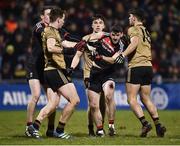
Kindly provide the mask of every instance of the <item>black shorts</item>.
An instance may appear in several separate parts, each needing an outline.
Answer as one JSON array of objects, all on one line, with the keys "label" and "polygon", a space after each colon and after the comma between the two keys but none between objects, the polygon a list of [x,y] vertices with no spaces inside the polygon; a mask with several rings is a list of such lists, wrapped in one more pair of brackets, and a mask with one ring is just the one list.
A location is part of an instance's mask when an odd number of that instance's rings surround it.
[{"label": "black shorts", "polygon": [[50,70],[44,71],[44,73],[45,81],[50,88],[55,92],[61,87],[66,84],[71,83],[71,79],[68,75],[67,77],[67,71],[64,69],[58,70],[60,69],[53,69],[55,70]]},{"label": "black shorts", "polygon": [[27,75],[26,76],[27,80],[36,79],[38,79],[42,85],[43,83],[44,85],[44,62],[42,61],[43,62],[39,61],[41,62],[36,62],[36,64],[29,63],[26,65]]},{"label": "black shorts", "polygon": [[129,68],[126,75],[126,82],[129,83],[135,84],[146,85],[150,85],[152,81],[153,74],[153,70],[151,66],[139,66],[141,67],[137,67]]},{"label": "black shorts", "polygon": [[113,72],[112,71],[110,68],[105,70],[102,70],[95,67],[92,67],[91,70],[90,74],[89,85],[88,89],[89,89],[97,93],[100,93],[102,91],[102,87],[105,82],[109,80],[113,80],[112,75]]}]

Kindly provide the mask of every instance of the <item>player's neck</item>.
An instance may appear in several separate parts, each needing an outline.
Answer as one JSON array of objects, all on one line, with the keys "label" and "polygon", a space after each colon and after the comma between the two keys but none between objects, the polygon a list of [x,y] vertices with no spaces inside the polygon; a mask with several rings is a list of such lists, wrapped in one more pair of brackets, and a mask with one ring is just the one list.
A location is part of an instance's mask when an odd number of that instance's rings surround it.
[{"label": "player's neck", "polygon": [[54,28],[57,29],[58,29],[58,26],[54,23],[50,23],[49,26]]},{"label": "player's neck", "polygon": [[136,22],[135,22],[134,26],[138,26],[143,25],[143,23],[138,21]]},{"label": "player's neck", "polygon": [[93,34],[95,34],[103,32],[104,31],[98,31],[100,32],[94,31],[93,30]]}]

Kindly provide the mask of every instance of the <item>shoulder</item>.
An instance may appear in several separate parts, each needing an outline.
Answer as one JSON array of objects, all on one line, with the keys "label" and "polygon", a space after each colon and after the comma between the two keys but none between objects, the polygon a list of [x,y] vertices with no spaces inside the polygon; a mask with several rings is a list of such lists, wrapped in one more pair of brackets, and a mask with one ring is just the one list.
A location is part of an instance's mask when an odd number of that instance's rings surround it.
[{"label": "shoulder", "polygon": [[137,26],[133,26],[129,28],[128,31],[128,35],[131,37],[139,34],[139,30]]},{"label": "shoulder", "polygon": [[87,41],[91,35],[92,34],[87,34],[89,35],[84,36],[82,39]]},{"label": "shoulder", "polygon": [[38,22],[38,24],[37,22],[33,28],[33,31],[36,33],[41,33],[44,29],[45,27],[43,23],[42,22]]},{"label": "shoulder", "polygon": [[59,33],[59,31],[52,27],[48,26],[44,28],[44,32],[47,33]]},{"label": "shoulder", "polygon": [[138,31],[138,28],[135,26],[133,26],[128,29],[128,33],[132,33]]}]

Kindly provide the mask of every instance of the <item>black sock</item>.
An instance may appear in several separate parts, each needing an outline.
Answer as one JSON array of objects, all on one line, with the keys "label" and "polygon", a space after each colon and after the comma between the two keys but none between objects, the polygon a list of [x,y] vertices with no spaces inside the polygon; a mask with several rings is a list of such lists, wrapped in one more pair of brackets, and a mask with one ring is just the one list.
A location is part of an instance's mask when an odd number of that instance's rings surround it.
[{"label": "black sock", "polygon": [[48,130],[50,131],[54,131],[54,125],[49,125],[48,123]]},{"label": "black sock", "polygon": [[93,131],[94,129],[94,128],[93,124],[89,124],[88,127],[89,130]]},{"label": "black sock", "polygon": [[39,130],[39,128],[41,124],[39,120],[35,120],[34,124],[33,122],[33,127],[38,130]]},{"label": "black sock", "polygon": [[54,129],[54,123],[55,119],[56,111],[52,113],[48,118],[48,130],[53,131]]},{"label": "black sock", "polygon": [[65,123],[59,122],[57,129],[56,127],[56,132],[61,133],[65,132],[64,131]]},{"label": "black sock", "polygon": [[159,121],[159,117],[155,118],[152,118],[156,127],[156,128],[162,125],[160,123]]},{"label": "black sock", "polygon": [[140,121],[143,126],[145,126],[149,123],[148,122],[145,118],[145,116],[142,117],[138,119],[140,120]]}]

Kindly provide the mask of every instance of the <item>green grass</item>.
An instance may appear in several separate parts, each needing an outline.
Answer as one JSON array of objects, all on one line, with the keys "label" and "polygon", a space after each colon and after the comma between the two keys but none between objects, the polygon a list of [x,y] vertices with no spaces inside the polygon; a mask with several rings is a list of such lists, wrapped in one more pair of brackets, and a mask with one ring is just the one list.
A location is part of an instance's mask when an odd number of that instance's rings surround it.
[{"label": "green grass", "polygon": [[[116,112],[116,125],[117,135],[114,137],[105,136],[104,138],[90,138],[87,136],[87,132],[86,111],[76,111],[73,115],[66,127],[66,131],[72,134],[74,138],[70,140],[64,140],[60,139],[43,137],[44,139],[40,140],[29,138],[24,136],[26,113],[25,111],[0,111],[0,144],[19,144],[17,145],[25,144],[35,144],[44,145],[42,144],[51,145],[55,144],[62,145],[72,145],[70,144],[77,145],[117,145],[128,144],[132,145],[133,144],[144,145],[148,144],[149,145],[160,145],[158,144],[165,145],[180,145],[180,111],[159,111],[160,118],[163,123],[167,128],[167,132],[164,138],[160,138],[156,137],[155,128],[150,132],[147,138],[140,138],[139,135],[141,127],[140,123],[135,117],[131,111],[120,110]],[[40,130],[43,135],[45,134],[47,121],[44,121],[42,125]],[[105,126],[106,133],[108,132],[107,125],[106,121]],[[152,122],[147,114],[145,112],[147,118]],[[59,110],[56,117],[59,118]],[[58,120],[57,118],[56,125],[57,125]]]}]

